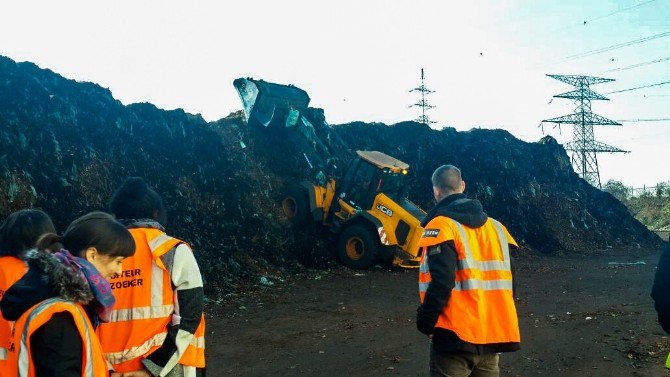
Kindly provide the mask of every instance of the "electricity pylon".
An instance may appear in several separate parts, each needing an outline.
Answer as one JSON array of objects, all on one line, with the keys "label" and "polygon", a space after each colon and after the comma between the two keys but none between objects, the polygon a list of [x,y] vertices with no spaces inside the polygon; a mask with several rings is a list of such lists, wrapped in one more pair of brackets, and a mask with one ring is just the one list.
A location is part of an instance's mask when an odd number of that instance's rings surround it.
[{"label": "electricity pylon", "polygon": [[420,86],[409,91],[410,92],[420,92],[421,98],[418,102],[414,104],[409,106],[410,108],[417,107],[421,108],[421,115],[414,120],[420,123],[428,125],[432,124],[437,122],[430,119],[426,112],[428,110],[436,108],[427,102],[426,97],[429,93],[430,94],[435,92],[426,87],[424,81],[424,70],[425,69],[421,68],[421,84]]},{"label": "electricity pylon", "polygon": [[597,153],[630,153],[621,149],[595,140],[594,133],[594,125],[620,126],[622,124],[591,112],[591,100],[610,100],[602,95],[591,90],[590,85],[613,81],[613,79],[586,76],[566,75],[547,75],[547,76],[574,86],[576,90],[553,96],[557,98],[571,99],[575,101],[576,106],[575,113],[555,118],[547,119],[541,121],[559,125],[564,124],[572,124],[574,137],[572,141],[565,145],[565,149],[572,152],[572,163],[575,170],[584,180],[597,187],[601,188],[601,184],[597,157]]}]

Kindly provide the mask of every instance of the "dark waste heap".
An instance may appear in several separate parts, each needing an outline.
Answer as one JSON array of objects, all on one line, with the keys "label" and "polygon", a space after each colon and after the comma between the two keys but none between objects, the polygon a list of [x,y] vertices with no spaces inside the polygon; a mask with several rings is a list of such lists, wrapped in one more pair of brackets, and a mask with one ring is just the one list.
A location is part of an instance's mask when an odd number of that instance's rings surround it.
[{"label": "dark waste heap", "polygon": [[[234,286],[246,277],[260,275],[273,276],[300,265],[326,266],[332,263],[326,235],[316,228],[294,232],[283,218],[275,201],[287,183],[314,178],[317,169],[310,169],[306,161],[313,152],[295,142],[285,129],[273,132],[245,126],[241,112],[212,123],[182,110],[165,111],[147,103],[124,106],[106,89],[91,83],[73,81],[29,63],[18,63],[0,56],[0,218],[19,208],[37,205],[50,213],[60,228],[89,210],[104,209],[115,187],[127,176],[142,176],[162,194],[169,211],[171,233],[192,243],[210,288]],[[463,169],[468,194],[482,201],[489,214],[505,222],[521,243],[542,252],[570,251],[587,252],[622,246],[656,248],[661,240],[634,219],[617,199],[585,183],[573,172],[564,149],[549,137],[538,143],[526,143],[501,130],[474,130],[459,133],[449,127],[439,131],[411,121],[394,125],[357,123],[329,126],[321,109],[310,109],[306,115],[336,161],[331,174],[341,173],[356,149],[381,150],[410,164],[409,198],[427,210],[431,205],[430,173],[440,164],[451,163]]]}]

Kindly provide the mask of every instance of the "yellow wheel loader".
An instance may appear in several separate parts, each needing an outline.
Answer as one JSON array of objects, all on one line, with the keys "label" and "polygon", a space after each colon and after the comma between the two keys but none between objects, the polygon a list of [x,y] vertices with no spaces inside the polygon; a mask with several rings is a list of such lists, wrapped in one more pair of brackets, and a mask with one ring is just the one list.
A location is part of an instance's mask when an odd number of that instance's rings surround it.
[{"label": "yellow wheel loader", "polygon": [[[313,182],[302,182],[290,185],[281,200],[282,211],[295,226],[303,226],[311,222],[317,222],[329,228],[337,238],[337,253],[343,265],[355,269],[366,269],[378,262],[391,265],[412,268],[418,267],[420,257],[418,244],[423,232],[421,221],[427,213],[406,198],[405,179],[410,165],[378,151],[357,151],[356,156],[345,171],[342,177],[328,177],[320,170]],[[313,127],[302,114],[309,104],[308,94],[299,88],[250,79],[236,79],[234,84],[243,102],[247,124],[265,127],[274,126],[294,128],[322,155],[328,153],[328,148],[317,136]],[[313,168],[313,162],[304,154],[309,166]],[[328,160],[322,156],[321,160]]]}]

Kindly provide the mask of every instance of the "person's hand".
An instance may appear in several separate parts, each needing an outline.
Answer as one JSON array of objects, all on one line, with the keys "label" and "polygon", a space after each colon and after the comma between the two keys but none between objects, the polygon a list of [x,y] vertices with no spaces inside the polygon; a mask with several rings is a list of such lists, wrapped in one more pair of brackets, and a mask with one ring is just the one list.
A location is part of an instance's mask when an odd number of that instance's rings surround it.
[{"label": "person's hand", "polygon": [[112,372],[110,375],[110,377],[123,377],[123,373],[116,372]]},{"label": "person's hand", "polygon": [[152,377],[152,376],[147,370],[143,369],[141,370],[133,371],[124,373],[120,376],[125,377]]},{"label": "person's hand", "polygon": [[428,336],[432,336],[437,318],[438,317],[433,314],[426,313],[420,305],[417,309],[416,325],[418,330],[422,333]]}]

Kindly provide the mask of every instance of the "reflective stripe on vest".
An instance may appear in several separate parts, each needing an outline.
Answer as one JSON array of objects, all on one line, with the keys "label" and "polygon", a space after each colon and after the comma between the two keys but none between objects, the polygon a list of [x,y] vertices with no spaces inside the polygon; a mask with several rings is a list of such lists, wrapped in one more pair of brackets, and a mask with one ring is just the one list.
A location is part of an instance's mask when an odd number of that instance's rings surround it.
[{"label": "reflective stripe on vest", "polygon": [[[464,246],[466,257],[466,259],[457,261],[461,270],[470,269],[476,269],[482,271],[510,270],[509,246],[507,242],[500,242],[503,255],[503,261],[499,261],[495,260],[491,261],[478,261],[474,259],[469,243],[467,241],[465,230],[461,224],[455,221],[453,221],[458,231]],[[506,237],[502,228],[501,224],[494,220],[492,220],[498,236],[498,240],[506,240]]]},{"label": "reflective stripe on vest", "polygon": [[[85,313],[80,308],[80,307],[60,298],[54,298],[46,300],[35,306],[26,319],[21,338],[18,353],[18,377],[28,377],[31,365],[30,356],[30,350],[28,345],[28,341],[31,334],[29,328],[32,320],[46,311],[53,305],[58,303],[70,305],[74,308],[74,312],[82,318],[87,318]],[[85,360],[82,370],[84,376],[91,377],[96,377],[95,372],[93,354],[92,352],[94,339],[91,338],[92,330],[86,320],[84,321],[83,334],[80,333],[84,342]]]},{"label": "reflective stripe on vest", "polygon": [[[156,335],[140,346],[129,349],[121,352],[111,353],[107,353],[106,356],[109,362],[113,365],[122,363],[142,356],[152,347],[162,345],[168,333],[162,333]],[[189,345],[197,348],[204,349],[205,347],[205,341],[204,336],[193,337],[189,344]]]},{"label": "reflective stripe on vest", "polygon": [[97,329],[106,357],[118,372],[128,372],[142,368],[141,360],[163,344],[167,336],[167,329],[173,319],[175,299],[168,272],[160,258],[172,249],[183,242],[156,229],[135,228],[130,230],[136,244],[136,255],[124,261],[124,271],[141,271],[140,278],[144,279],[143,284],[114,290],[117,302],[112,311],[109,322],[101,324]]},{"label": "reflective stripe on vest", "polygon": [[126,361],[141,357],[149,351],[153,347],[157,347],[161,346],[164,342],[167,336],[167,332],[163,332],[155,335],[149,339],[141,345],[119,352],[110,353],[106,353],[105,355],[107,359],[112,365],[119,364],[126,362]]},{"label": "reflective stripe on vest", "polygon": [[[145,228],[130,229],[136,244],[136,255],[124,261],[124,271],[140,271],[140,278],[144,279],[143,284],[113,291],[117,299],[117,304],[112,312],[110,322],[99,325],[98,332],[108,361],[113,365],[117,372],[128,372],[142,368],[141,360],[161,346],[167,337],[167,328],[171,325],[178,325],[180,318],[175,314],[176,295],[171,284],[169,266],[164,266],[161,257],[184,242],[172,237],[157,229]],[[188,366],[204,367],[204,317],[195,333],[194,340],[183,350],[179,363]]]},{"label": "reflective stripe on vest", "polygon": [[511,280],[490,280],[468,279],[469,280],[459,281],[455,282],[455,286],[454,289],[458,291],[479,289],[484,290],[512,290],[513,285]]},{"label": "reflective stripe on vest", "polygon": [[143,307],[137,308],[121,309],[113,310],[111,313],[109,323],[125,321],[162,318],[171,316],[174,311],[174,305],[159,305],[155,306]]},{"label": "reflective stripe on vest", "polygon": [[[163,306],[163,276],[165,272],[157,263],[152,263],[151,307]],[[156,255],[160,248],[164,245],[174,240],[174,238],[163,233],[148,242],[148,245],[153,255]],[[157,256],[160,256],[170,250],[165,250]]]},{"label": "reflective stripe on vest", "polygon": [[5,361],[7,358],[7,349],[5,348],[0,348],[0,361]]},{"label": "reflective stripe on vest", "polygon": [[163,233],[152,239],[152,240],[148,241],[148,245],[152,252],[156,251],[165,243],[172,240],[173,238],[164,233]]},{"label": "reflective stripe on vest", "polygon": [[204,348],[205,346],[205,341],[204,336],[198,336],[200,337],[195,337],[191,340],[190,345],[195,347],[198,348]]},{"label": "reflective stripe on vest", "polygon": [[517,315],[513,295],[513,281],[508,243],[515,241],[507,234],[503,225],[491,218],[480,228],[469,228],[443,215],[430,220],[426,227],[436,231],[421,239],[422,255],[419,277],[419,294],[422,304],[432,279],[428,258],[437,252],[452,252],[433,249],[445,242],[452,241],[457,258],[455,269],[454,287],[448,302],[443,307],[434,327],[452,331],[463,341],[475,344],[518,343],[520,339]]},{"label": "reflective stripe on vest", "polygon": [[[464,250],[465,258],[457,260],[457,270],[502,271],[511,271],[511,263],[509,253],[509,244],[506,242],[507,238],[501,224],[498,221],[491,219],[497,234],[504,260],[480,261],[475,260],[471,249],[467,239],[466,231],[460,223],[452,219],[453,222],[460,236]],[[482,290],[512,290],[513,284],[511,280],[504,279],[498,280],[490,280],[469,279],[462,281],[456,281],[454,289],[459,291],[479,289]],[[419,269],[421,274],[430,274],[427,255],[422,258]],[[424,294],[427,290],[430,282],[419,282],[419,292]]]},{"label": "reflective stripe on vest", "polygon": [[179,362],[181,364],[189,366],[194,366],[200,368],[205,368],[205,324],[204,313],[201,320],[201,321],[194,334],[194,335]]},{"label": "reflective stripe on vest", "polygon": [[[426,274],[430,272],[428,264],[428,260],[427,256],[423,258],[422,258],[420,262],[420,266],[419,269],[420,273]],[[427,250],[426,251],[427,253]]]},{"label": "reflective stripe on vest", "polygon": [[669,354],[666,360],[666,365],[665,363],[666,368],[670,369],[670,354]]}]

